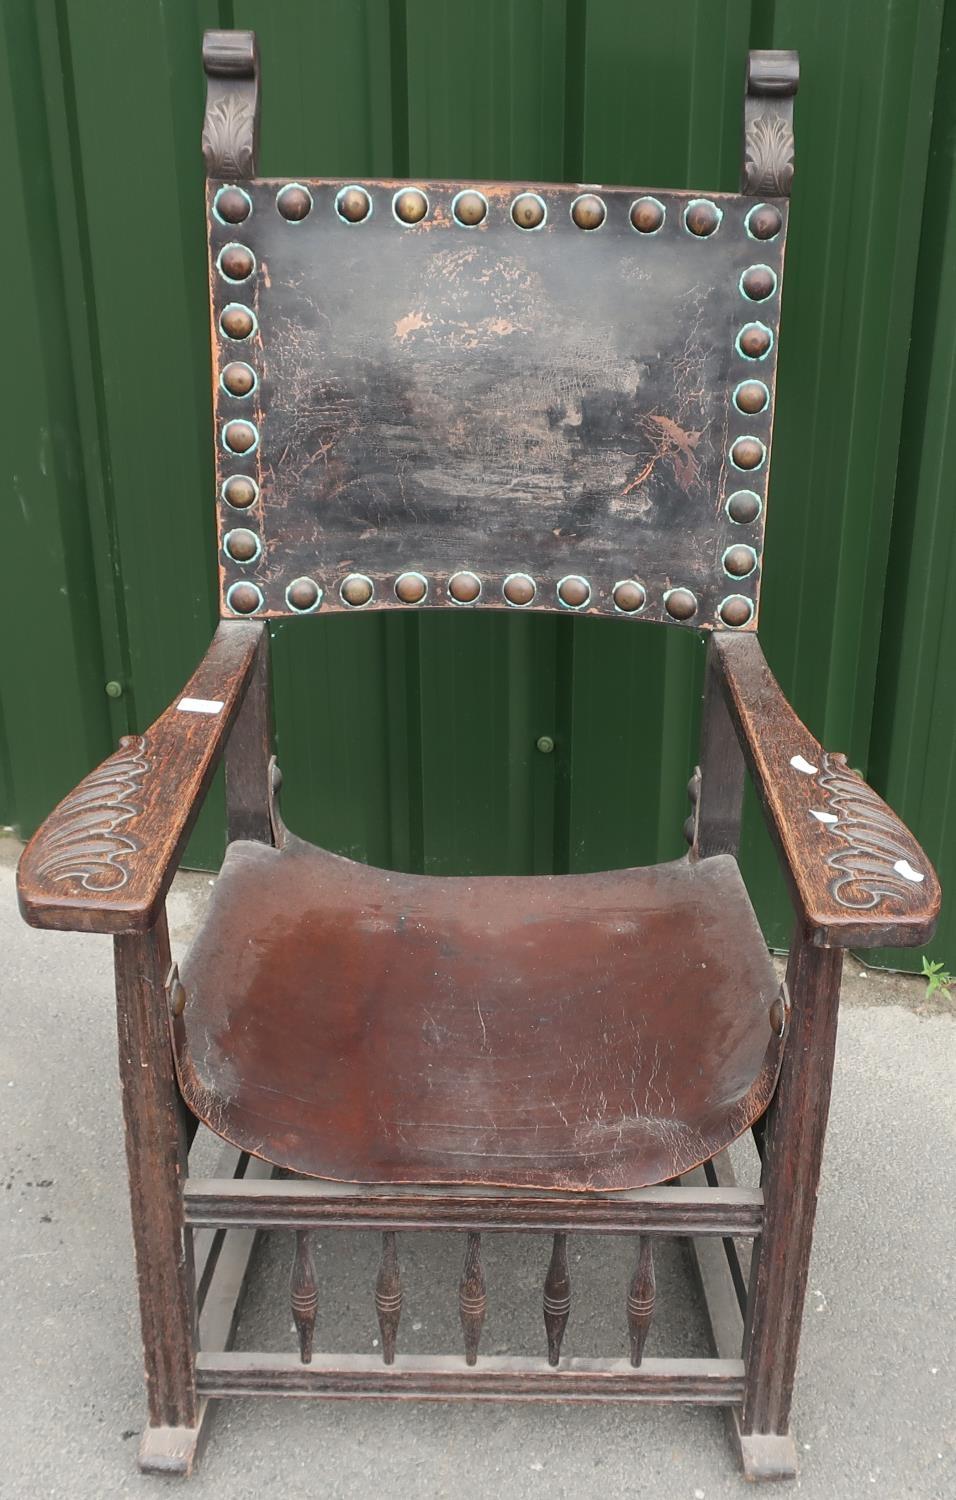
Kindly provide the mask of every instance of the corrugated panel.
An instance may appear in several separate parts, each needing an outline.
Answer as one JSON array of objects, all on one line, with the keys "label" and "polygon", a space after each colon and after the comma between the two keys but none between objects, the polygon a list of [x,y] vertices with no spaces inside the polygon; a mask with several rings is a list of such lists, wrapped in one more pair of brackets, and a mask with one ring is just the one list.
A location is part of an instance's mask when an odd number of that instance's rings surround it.
[{"label": "corrugated panel", "polygon": [[[489,0],[475,7],[436,0],[221,0],[174,8],[153,0],[62,0],[53,8],[12,0],[4,8],[8,64],[2,79],[13,215],[5,244],[18,294],[7,309],[19,355],[10,436],[16,564],[6,585],[26,628],[4,664],[0,797],[25,833],[126,728],[141,728],[174,692],[207,642],[212,624],[213,523],[201,202],[199,41],[203,25],[252,26],[260,33],[264,75],[262,171],[606,180],[711,188],[736,186],[743,63],[748,46],[798,46],[803,74],[761,636],[773,666],[811,727],[865,768],[885,783],[946,867],[952,755],[943,696],[946,551],[954,534],[941,497],[950,433],[939,392],[948,380],[950,163],[946,100],[954,64],[947,41],[937,85],[944,0],[671,0],[670,6],[614,0]],[[332,847],[384,864],[441,871],[585,869],[679,854],[685,783],[694,759],[701,646],[684,632],[606,630],[596,621],[451,616],[288,621],[274,632],[278,730],[289,821]],[[767,842],[748,817],[747,858],[770,941],[787,942],[789,911]],[[894,487],[934,90],[939,100],[919,283],[897,515],[891,543]],[[190,846],[194,860],[214,863],[223,837],[215,805]],[[557,742],[551,756],[534,748],[543,734]],[[105,697],[106,679],[122,683],[122,698]],[[933,848],[932,810],[945,818]]]},{"label": "corrugated panel", "polygon": [[[945,19],[922,223],[922,235],[885,605],[870,767],[875,783],[907,819],[945,879],[956,880],[956,690],[956,404],[956,281],[952,272],[956,261],[956,7],[948,6]],[[956,964],[956,902],[945,904],[943,925],[929,951],[953,968]],[[877,956],[886,963],[914,965],[913,954],[887,952]]]}]

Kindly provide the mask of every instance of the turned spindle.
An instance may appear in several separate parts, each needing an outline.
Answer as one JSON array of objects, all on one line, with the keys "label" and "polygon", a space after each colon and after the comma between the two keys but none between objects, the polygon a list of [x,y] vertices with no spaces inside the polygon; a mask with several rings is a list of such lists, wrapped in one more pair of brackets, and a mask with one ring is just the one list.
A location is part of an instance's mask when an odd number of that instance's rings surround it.
[{"label": "turned spindle", "polygon": [[468,1232],[465,1260],[459,1287],[459,1310],[464,1339],[466,1363],[472,1367],[476,1362],[479,1343],[487,1305],[485,1278],[481,1258],[480,1233]]},{"label": "turned spindle", "polygon": [[387,1366],[394,1363],[397,1336],[403,1300],[403,1292],[396,1248],[396,1236],[394,1232],[384,1232],[382,1236],[382,1253],[375,1290],[375,1303],[381,1335],[383,1361]]},{"label": "turned spindle", "polygon": [[642,1362],[644,1348],[655,1305],[655,1280],[651,1242],[649,1236],[640,1236],[638,1261],[628,1289],[627,1300],[627,1315],[630,1349],[630,1363],[636,1369]]},{"label": "turned spindle", "polygon": [[312,1233],[307,1230],[296,1230],[296,1246],[290,1281],[290,1297],[292,1314],[299,1341],[301,1363],[306,1364],[311,1363],[318,1297],[314,1259],[312,1253]]},{"label": "turned spindle", "polygon": [[544,1320],[547,1338],[549,1365],[556,1367],[559,1362],[561,1345],[569,1317],[571,1288],[567,1252],[567,1233],[557,1231],[553,1238],[553,1246],[545,1283],[543,1304]]}]

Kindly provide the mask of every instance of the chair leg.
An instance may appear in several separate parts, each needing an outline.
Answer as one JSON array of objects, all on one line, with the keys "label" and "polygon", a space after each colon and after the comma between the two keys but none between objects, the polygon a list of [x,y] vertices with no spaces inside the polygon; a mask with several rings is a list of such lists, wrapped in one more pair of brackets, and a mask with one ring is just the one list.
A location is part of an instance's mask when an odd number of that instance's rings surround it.
[{"label": "chair leg", "polygon": [[792,1008],[779,1082],[767,1116],[762,1175],[765,1205],[763,1231],[755,1249],[746,1314],[744,1348],[746,1367],[745,1391],[739,1424],[742,1459],[748,1478],[784,1477],[795,1472],[795,1454],[789,1420],[831,1087],[843,951],[813,947],[799,930],[791,948],[787,979]]},{"label": "chair leg", "polygon": [[120,1066],[133,1232],[138,1281],[149,1418],[140,1453],[140,1468],[153,1471],[189,1473],[196,1455],[204,1412],[197,1397],[195,1373],[195,1296],[192,1237],[183,1230],[182,1187],[187,1172],[187,1136],[184,1110],[175,1077],[166,1010],[165,982],[170,960],[165,915],[145,934],[117,935],[114,944]]}]

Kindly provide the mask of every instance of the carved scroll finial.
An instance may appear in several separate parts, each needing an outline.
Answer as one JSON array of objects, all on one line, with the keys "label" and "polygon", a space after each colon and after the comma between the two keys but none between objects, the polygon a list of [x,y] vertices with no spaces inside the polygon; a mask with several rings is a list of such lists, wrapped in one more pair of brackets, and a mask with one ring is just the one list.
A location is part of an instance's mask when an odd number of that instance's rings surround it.
[{"label": "carved scroll finial", "polygon": [[255,176],[258,147],[259,117],[259,57],[255,33],[250,31],[209,31],[203,34],[203,64],[207,79],[207,96],[203,128],[202,145],[208,178],[234,181]]},{"label": "carved scroll finial", "polygon": [[793,100],[799,84],[799,59],[796,51],[771,50],[749,52],[745,101],[743,158],[741,189],[743,193],[757,197],[785,197],[790,195],[794,166]]}]

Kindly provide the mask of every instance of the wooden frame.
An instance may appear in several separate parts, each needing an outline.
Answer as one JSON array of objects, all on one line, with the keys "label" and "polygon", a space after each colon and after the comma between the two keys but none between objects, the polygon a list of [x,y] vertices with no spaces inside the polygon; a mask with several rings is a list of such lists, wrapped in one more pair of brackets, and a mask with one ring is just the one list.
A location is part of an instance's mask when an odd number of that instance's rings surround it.
[{"label": "wooden frame", "polygon": [[[826,753],[787,705],[753,634],[715,633],[710,640],[699,767],[691,781],[690,859],[737,854],[744,774],[752,776],[794,900],[795,926],[780,1020],[787,1033],[777,1090],[754,1138],[763,1158],[759,1190],[738,1189],[720,1157],[685,1180],[629,1192],[572,1193],[474,1188],[380,1188],[271,1177],[269,1165],[228,1150],[214,1180],[190,1180],[187,1157],[194,1128],[177,1086],[168,1024],[181,1005],[181,987],[170,957],[163,901],[215,768],[225,755],[229,837],[271,843],[277,828],[266,629],[261,621],[225,620],[185,691],[144,735],[130,739],[61,803],[27,846],[17,876],[22,914],[34,926],[108,933],[114,937],[120,1064],[149,1411],[139,1462],[147,1472],[191,1472],[214,1398],[230,1395],[668,1401],[725,1405],[747,1476],[776,1479],[796,1471],[789,1416],[831,1082],[843,951],[848,947],[923,943],[931,935],[939,908],[939,887],[929,862],[905,827],[842,758]],[[384,1359],[312,1353],[316,1290],[309,1234],[327,1224],[372,1228],[384,1236],[376,1300]],[[479,1236],[505,1228],[554,1236],[544,1289],[547,1358],[477,1358],[486,1297]],[[630,1360],[560,1360],[560,1344],[570,1305],[565,1236],[584,1230],[635,1236],[635,1269],[622,1309],[630,1337]],[[465,1356],[405,1356],[395,1350],[402,1297],[395,1233],[451,1228],[466,1236],[460,1300]],[[213,32],[204,47],[210,94],[203,145],[211,175],[249,176],[254,168],[258,104],[254,39]],[[236,1354],[230,1349],[254,1238],[260,1229],[295,1229],[292,1301],[300,1355]],[[642,1359],[654,1302],[653,1239],[660,1234],[685,1236],[693,1247],[710,1320],[713,1358]],[[743,168],[746,192],[789,191],[794,60],[787,54],[753,54]],[[743,1267],[731,1241],[742,1236],[755,1242],[752,1265]],[[767,145],[767,112],[778,122]]]}]

